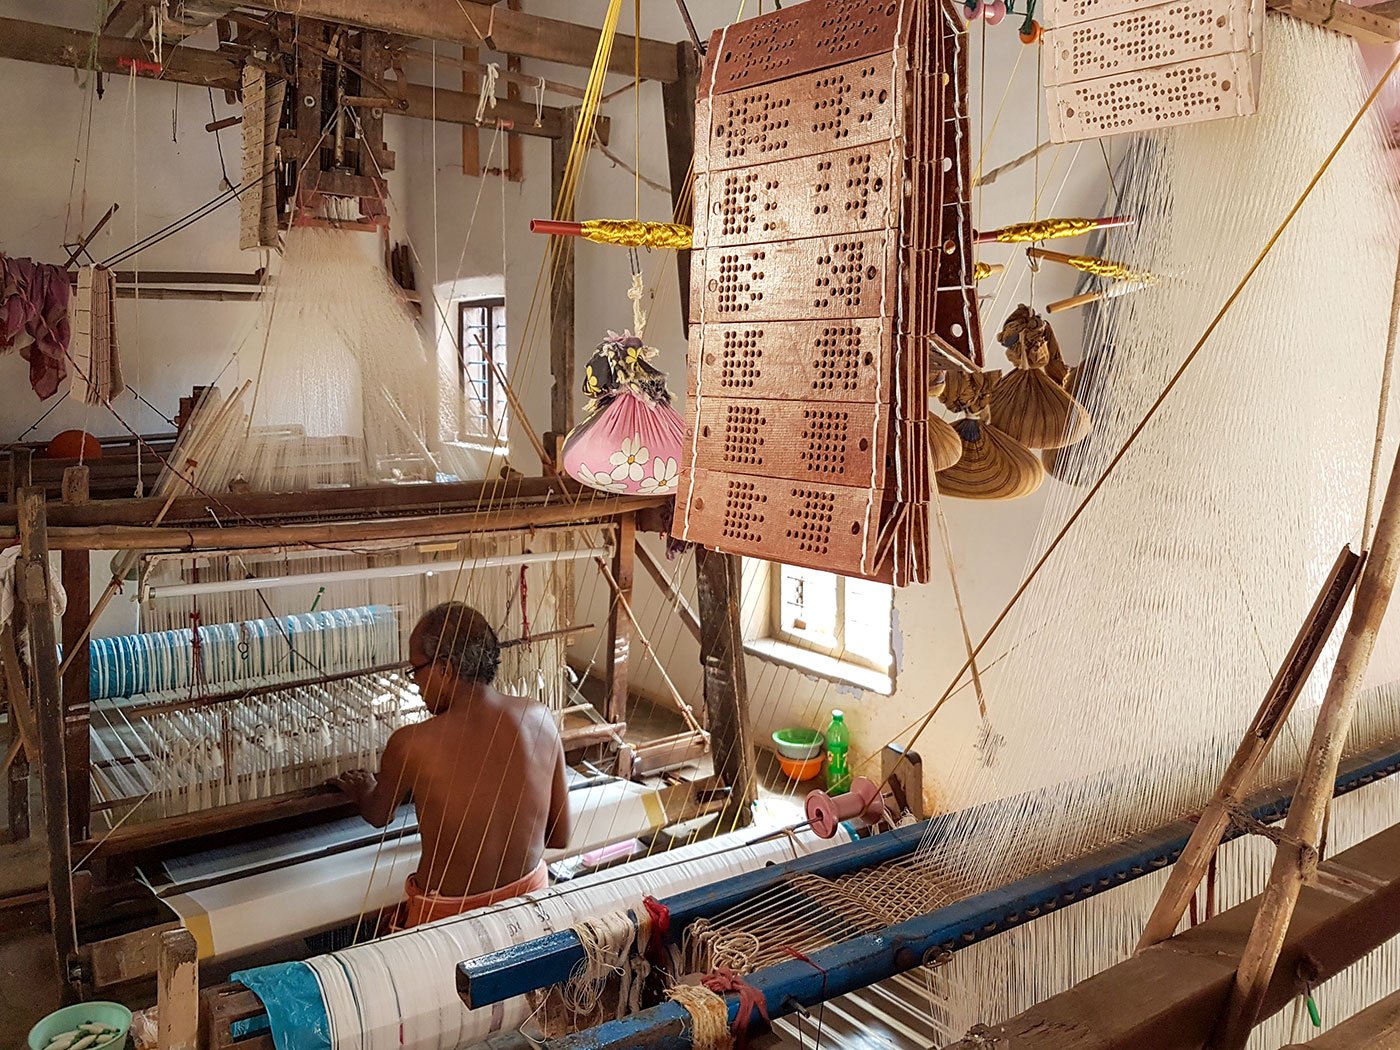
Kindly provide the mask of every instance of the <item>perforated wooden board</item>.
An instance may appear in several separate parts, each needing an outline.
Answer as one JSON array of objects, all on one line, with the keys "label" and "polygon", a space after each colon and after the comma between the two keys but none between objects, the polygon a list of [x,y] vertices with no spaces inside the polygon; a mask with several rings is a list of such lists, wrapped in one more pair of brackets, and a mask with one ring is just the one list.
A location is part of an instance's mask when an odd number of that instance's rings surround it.
[{"label": "perforated wooden board", "polygon": [[709,173],[695,182],[695,211],[712,215],[710,223],[695,226],[694,248],[729,246],[884,229],[903,179],[901,156],[889,148],[886,141],[818,155],[771,162],[756,168],[733,169]]},{"label": "perforated wooden board", "polygon": [[1258,107],[1259,55],[1230,53],[1083,82],[1047,87],[1047,104],[1055,119],[1051,138],[1065,142],[1252,114]]},{"label": "perforated wooden board", "polygon": [[1046,85],[1070,84],[1205,57],[1253,50],[1254,30],[1250,23],[1250,7],[1223,0],[1178,0],[1172,3],[1133,9],[1113,15],[1046,31],[1044,41]]},{"label": "perforated wooden board", "polygon": [[1053,0],[1047,10],[1043,71],[1052,140],[1064,142],[1244,115],[1257,110],[1264,11],[1263,0],[1175,0],[1169,3],[1127,3],[1122,0]]},{"label": "perforated wooden board", "polygon": [[686,427],[700,431],[695,461],[698,467],[746,475],[752,474],[802,481],[849,483],[859,477],[878,485],[885,469],[874,467],[885,453],[888,407],[838,402],[811,404],[796,401],[707,398],[701,400],[698,420],[692,410]]},{"label": "perforated wooden board", "polygon": [[764,399],[799,398],[806,402],[889,402],[892,393],[889,383],[881,390],[876,377],[888,373],[893,333],[876,318],[841,321],[796,321],[780,323],[723,324],[709,325],[702,353],[699,326],[691,326],[691,359],[699,365],[688,370],[688,398],[694,401],[698,384],[716,396]]},{"label": "perforated wooden board", "polygon": [[692,267],[691,319],[702,323],[878,317],[898,302],[898,233],[883,230],[711,250],[705,267]]},{"label": "perforated wooden board", "polygon": [[747,89],[703,99],[697,103],[697,127],[709,129],[704,151],[697,151],[696,172],[717,171],[812,155],[836,148],[888,143],[891,134],[902,135],[904,80],[893,77],[889,64],[865,60],[798,77],[788,83]]},{"label": "perforated wooden board", "polygon": [[700,89],[706,96],[774,82],[846,62],[891,52],[901,36],[906,37],[916,4],[902,0],[809,0],[804,4],[734,24],[713,34],[708,52],[710,66],[702,76]]},{"label": "perforated wooden board", "polygon": [[808,0],[802,5],[719,31],[711,40],[697,112],[695,249],[692,267],[688,434],[674,529],[678,536],[719,549],[898,583],[924,581],[928,571],[927,371],[931,360],[952,368],[982,361],[973,270],[963,25],[952,3],[927,0]]},{"label": "perforated wooden board", "polygon": [[[770,552],[759,556],[776,557],[785,562],[830,571],[852,565],[858,573],[863,553],[872,560],[877,536],[866,537],[866,521],[879,519],[869,513],[871,502],[878,513],[884,493],[843,486],[808,483],[757,476],[737,476],[702,468],[693,471],[694,493],[688,508],[687,529],[713,538],[706,545],[719,550],[738,553]],[[690,476],[681,476],[682,489],[688,487]]]}]

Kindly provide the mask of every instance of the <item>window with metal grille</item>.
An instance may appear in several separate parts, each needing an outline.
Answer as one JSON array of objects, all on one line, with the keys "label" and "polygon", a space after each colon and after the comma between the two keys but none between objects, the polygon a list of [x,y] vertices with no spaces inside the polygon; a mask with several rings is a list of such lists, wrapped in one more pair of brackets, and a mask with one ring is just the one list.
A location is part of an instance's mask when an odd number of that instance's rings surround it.
[{"label": "window with metal grille", "polygon": [[503,384],[506,368],[506,312],[503,298],[461,301],[458,305],[458,378],[465,405],[462,438],[489,439],[495,443],[505,444],[507,437],[507,404]]}]

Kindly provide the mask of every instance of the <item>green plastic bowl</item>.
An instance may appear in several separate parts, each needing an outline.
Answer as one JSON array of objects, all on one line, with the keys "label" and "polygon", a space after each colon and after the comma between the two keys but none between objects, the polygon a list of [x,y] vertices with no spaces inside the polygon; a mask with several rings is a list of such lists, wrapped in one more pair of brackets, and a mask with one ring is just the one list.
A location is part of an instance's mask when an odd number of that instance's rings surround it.
[{"label": "green plastic bowl", "polygon": [[804,761],[817,757],[823,752],[825,745],[824,734],[817,730],[805,728],[787,728],[772,733],[772,740],[781,756],[796,761]]},{"label": "green plastic bowl", "polygon": [[123,1005],[114,1002],[94,1001],[65,1007],[50,1014],[38,1022],[28,1033],[28,1045],[31,1050],[43,1050],[54,1036],[73,1029],[84,1023],[99,1023],[118,1028],[119,1033],[104,1043],[97,1044],[89,1050],[119,1050],[124,1047],[132,1021],[132,1012]]}]

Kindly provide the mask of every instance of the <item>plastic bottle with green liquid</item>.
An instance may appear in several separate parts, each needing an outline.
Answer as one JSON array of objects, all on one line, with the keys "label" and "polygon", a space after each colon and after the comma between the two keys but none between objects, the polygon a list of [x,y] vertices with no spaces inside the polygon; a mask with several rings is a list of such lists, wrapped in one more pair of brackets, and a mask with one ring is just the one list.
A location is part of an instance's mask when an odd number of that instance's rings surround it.
[{"label": "plastic bottle with green liquid", "polygon": [[849,748],[849,731],[844,721],[844,716],[842,710],[833,710],[832,719],[825,732],[827,759],[826,781],[828,794],[835,795],[846,793],[851,788],[852,776],[847,763]]}]

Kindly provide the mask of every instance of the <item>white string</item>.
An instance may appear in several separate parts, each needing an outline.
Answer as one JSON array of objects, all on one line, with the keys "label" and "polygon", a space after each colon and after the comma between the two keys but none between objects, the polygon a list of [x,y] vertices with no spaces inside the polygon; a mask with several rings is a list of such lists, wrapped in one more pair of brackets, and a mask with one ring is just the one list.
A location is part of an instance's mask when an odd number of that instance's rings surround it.
[{"label": "white string", "polygon": [[497,101],[497,83],[500,71],[498,64],[493,62],[487,65],[481,77],[479,98],[475,116],[476,124],[481,125],[485,118],[485,114],[488,107],[494,112]]}]

